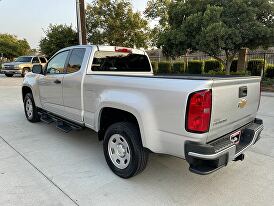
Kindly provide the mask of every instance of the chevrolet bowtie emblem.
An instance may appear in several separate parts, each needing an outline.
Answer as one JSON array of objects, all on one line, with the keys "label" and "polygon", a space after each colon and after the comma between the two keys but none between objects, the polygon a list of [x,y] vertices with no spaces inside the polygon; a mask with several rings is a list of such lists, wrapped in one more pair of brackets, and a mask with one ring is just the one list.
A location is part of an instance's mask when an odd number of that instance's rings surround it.
[{"label": "chevrolet bowtie emblem", "polygon": [[241,99],[238,104],[239,109],[240,108],[244,108],[246,106],[247,102],[247,100],[245,99]]}]

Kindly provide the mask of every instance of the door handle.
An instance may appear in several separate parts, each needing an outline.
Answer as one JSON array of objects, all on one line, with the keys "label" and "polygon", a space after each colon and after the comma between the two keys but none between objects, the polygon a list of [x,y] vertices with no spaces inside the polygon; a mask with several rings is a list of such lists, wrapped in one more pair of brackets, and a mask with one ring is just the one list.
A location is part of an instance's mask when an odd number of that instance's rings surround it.
[{"label": "door handle", "polygon": [[56,84],[61,84],[61,81],[57,79],[53,82]]}]

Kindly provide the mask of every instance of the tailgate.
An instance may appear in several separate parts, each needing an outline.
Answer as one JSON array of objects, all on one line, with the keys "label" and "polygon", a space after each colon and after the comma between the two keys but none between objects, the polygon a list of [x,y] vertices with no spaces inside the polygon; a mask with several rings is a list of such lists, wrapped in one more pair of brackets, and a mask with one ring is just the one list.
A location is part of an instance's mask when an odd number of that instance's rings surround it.
[{"label": "tailgate", "polygon": [[231,132],[236,130],[242,126],[254,120],[258,109],[260,98],[260,85],[261,77],[244,77],[240,78],[219,79],[213,80],[212,91],[212,110],[210,128],[207,140],[207,142],[211,141]]}]

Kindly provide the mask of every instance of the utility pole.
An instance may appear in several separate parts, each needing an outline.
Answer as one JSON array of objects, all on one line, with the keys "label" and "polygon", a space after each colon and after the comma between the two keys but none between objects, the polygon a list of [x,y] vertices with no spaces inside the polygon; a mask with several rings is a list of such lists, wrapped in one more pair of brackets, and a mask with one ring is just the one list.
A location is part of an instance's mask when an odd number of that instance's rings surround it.
[{"label": "utility pole", "polygon": [[76,4],[77,22],[78,34],[79,40],[79,44],[82,45],[86,45],[87,43],[87,37],[85,15],[85,1],[83,0],[76,0]]}]

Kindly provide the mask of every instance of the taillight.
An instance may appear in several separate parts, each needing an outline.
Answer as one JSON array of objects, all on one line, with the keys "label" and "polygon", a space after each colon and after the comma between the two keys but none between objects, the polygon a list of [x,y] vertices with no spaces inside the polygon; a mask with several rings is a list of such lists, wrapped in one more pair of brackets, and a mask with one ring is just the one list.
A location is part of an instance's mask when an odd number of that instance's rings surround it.
[{"label": "taillight", "polygon": [[120,47],[115,47],[115,52],[128,53],[132,53],[132,49],[128,48]]},{"label": "taillight", "polygon": [[204,90],[196,92],[190,94],[188,101],[186,117],[186,130],[190,132],[199,133],[203,133],[208,132],[210,124],[211,113],[212,101],[212,91],[210,90]]}]

